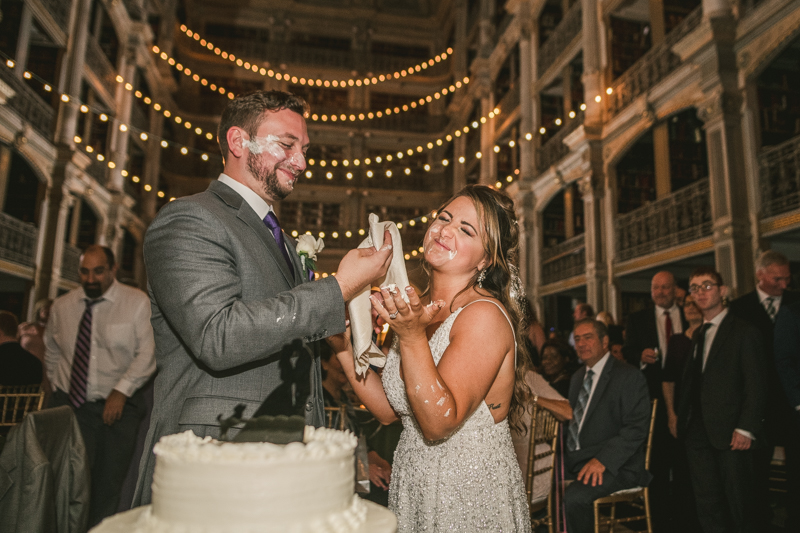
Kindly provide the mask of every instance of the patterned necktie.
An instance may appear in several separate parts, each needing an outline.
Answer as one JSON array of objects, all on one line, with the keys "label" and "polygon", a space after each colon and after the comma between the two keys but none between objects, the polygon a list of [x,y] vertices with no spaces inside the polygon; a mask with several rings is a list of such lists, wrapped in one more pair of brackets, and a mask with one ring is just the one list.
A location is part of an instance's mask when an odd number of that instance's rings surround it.
[{"label": "patterned necktie", "polygon": [[68,394],[69,401],[76,409],[82,406],[86,401],[91,349],[92,323],[92,307],[104,299],[101,298],[97,300],[86,300],[86,307],[79,325],[75,348],[70,380],[69,395]]},{"label": "patterned necktie", "polygon": [[288,254],[280,224],[276,216],[273,211],[269,211],[263,220],[266,226],[270,229],[281,252],[288,266],[294,280],[294,269]]},{"label": "patterned necktie", "polygon": [[569,425],[568,434],[567,447],[569,451],[573,451],[577,449],[580,424],[588,401],[592,386],[594,371],[588,368],[586,374],[573,414],[573,418]]},{"label": "patterned necktie", "polygon": [[775,318],[777,314],[777,310],[775,306],[775,297],[769,297],[764,300],[765,305],[765,309],[771,321],[775,323]]}]

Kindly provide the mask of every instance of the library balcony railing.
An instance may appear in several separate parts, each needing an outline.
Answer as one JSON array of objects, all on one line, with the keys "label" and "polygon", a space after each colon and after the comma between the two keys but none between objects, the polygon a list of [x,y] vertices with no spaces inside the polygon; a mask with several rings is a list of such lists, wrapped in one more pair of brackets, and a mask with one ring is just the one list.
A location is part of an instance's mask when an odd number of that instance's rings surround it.
[{"label": "library balcony railing", "polygon": [[68,28],[69,18],[72,1],[70,0],[40,0],[41,3],[59,26],[61,28],[66,32]]},{"label": "library balcony railing", "polygon": [[691,13],[667,35],[662,43],[650,49],[627,70],[610,85],[613,91],[608,97],[608,117],[613,117],[633,101],[665,78],[680,66],[681,62],[680,58],[672,52],[671,48],[691,31],[698,26],[702,19],[702,6],[699,6]]},{"label": "library balcony railing", "polygon": [[52,130],[55,113],[52,107],[47,103],[31,88],[22,80],[16,77],[13,71],[3,67],[0,71],[0,80],[4,82],[14,90],[15,94],[8,102],[8,106],[12,109],[24,120],[30,124],[38,132],[50,141],[52,137]]},{"label": "library balcony railing", "polygon": [[76,283],[80,283],[79,269],[81,250],[76,246],[65,242],[62,256],[61,273],[62,278]]},{"label": "library balcony railing", "polygon": [[[426,115],[406,113],[400,113],[382,117],[362,122],[362,129],[372,129],[421,133],[435,134],[443,131],[447,125],[448,121],[447,117],[443,115]],[[356,113],[364,113],[360,111]]]},{"label": "library balcony railing", "polygon": [[116,80],[117,72],[95,39],[89,39],[87,44],[85,60],[87,65],[94,73],[109,95],[113,98],[115,94],[117,84]]},{"label": "library balcony railing", "polygon": [[763,218],[770,217],[800,208],[800,135],[778,145],[763,149],[759,155],[759,168],[762,203],[761,209]]},{"label": "library balcony railing", "polygon": [[107,181],[107,176],[108,166],[107,162],[103,162],[94,160],[86,167],[85,171],[88,175],[95,179],[98,184],[105,186]]},{"label": "library balcony railing", "polygon": [[585,238],[584,234],[580,234],[554,246],[542,249],[542,285],[546,285],[579,275],[585,272]]},{"label": "library balcony railing", "polygon": [[537,169],[539,173],[544,171],[551,166],[555,164],[568,154],[570,150],[568,146],[563,142],[565,138],[583,123],[584,115],[584,111],[579,111],[574,118],[568,120],[568,122],[562,126],[560,130],[556,133],[541,146],[537,150]]},{"label": "library balcony railing", "polygon": [[666,249],[712,235],[712,221],[710,205],[709,182],[708,178],[704,178],[663,198],[644,205],[628,213],[618,216],[615,221],[616,245],[617,250],[616,255],[617,261],[624,261]]},{"label": "library balcony railing", "polygon": [[4,213],[0,213],[0,259],[23,266],[33,268],[35,265],[35,258],[38,230],[33,224],[24,222]]},{"label": "library balcony railing", "polygon": [[582,28],[582,13],[581,2],[576,2],[568,11],[566,15],[555,28],[549,38],[541,47],[538,54],[538,70],[540,77],[549,68],[580,32]]}]

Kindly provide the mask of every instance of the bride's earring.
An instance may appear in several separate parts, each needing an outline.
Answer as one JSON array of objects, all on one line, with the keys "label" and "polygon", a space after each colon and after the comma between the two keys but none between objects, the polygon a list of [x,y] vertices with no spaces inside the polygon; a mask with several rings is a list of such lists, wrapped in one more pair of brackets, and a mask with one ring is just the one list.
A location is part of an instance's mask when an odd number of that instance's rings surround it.
[{"label": "bride's earring", "polygon": [[485,279],[486,275],[486,270],[485,268],[481,270],[477,279],[477,283],[478,287],[482,289],[482,283]]}]

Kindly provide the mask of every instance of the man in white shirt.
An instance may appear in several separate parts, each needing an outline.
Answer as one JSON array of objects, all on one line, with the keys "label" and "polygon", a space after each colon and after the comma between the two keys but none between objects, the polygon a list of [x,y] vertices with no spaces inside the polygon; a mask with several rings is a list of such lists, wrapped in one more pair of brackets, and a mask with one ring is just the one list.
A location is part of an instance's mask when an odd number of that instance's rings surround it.
[{"label": "man in white shirt", "polygon": [[800,457],[791,457],[800,452],[800,443],[796,442],[798,437],[792,429],[796,421],[783,389],[774,361],[774,344],[773,339],[776,318],[780,309],[800,300],[800,293],[787,289],[791,276],[789,261],[782,253],[769,249],[760,255],[755,263],[757,284],[754,290],[739,297],[730,303],[730,312],[753,325],[759,330],[763,344],[764,363],[767,373],[767,403],[763,444],[754,450],[758,522],[769,523],[773,520],[769,494],[769,482],[772,458],[776,446],[783,446],[786,456],[788,485],[791,491],[800,484],[800,469],[794,468]]},{"label": "man in white shirt", "polygon": [[756,522],[753,484],[754,478],[753,449],[758,439],[763,439],[763,420],[765,412],[766,386],[761,342],[757,329],[728,311],[722,303],[728,292],[720,274],[710,267],[699,267],[690,277],[689,289],[704,318],[704,323],[694,335],[691,358],[687,359],[677,391],[678,401],[678,434],[685,444],[698,515],[704,532],[756,532]]},{"label": "man in white shirt", "polygon": [[70,405],[75,412],[86,446],[91,476],[91,495],[89,527],[116,512],[123,483],[134,452],[139,424],[145,413],[143,398],[137,392],[155,372],[154,341],[150,318],[150,303],[146,293],[115,281],[117,268],[112,251],[108,248],[94,245],[87,248],[81,257],[79,273],[82,285],[57,299],[52,306],[44,338],[46,371],[53,388],[51,406]]},{"label": "man in white shirt", "polygon": [[645,468],[645,442],[648,434],[651,410],[646,382],[640,371],[610,356],[608,332],[604,323],[591,319],[577,321],[574,330],[574,337],[579,358],[585,363],[572,377],[568,399],[573,410],[573,417],[566,429],[566,463],[567,475],[576,479],[565,491],[567,528],[570,533],[593,532],[593,501],[618,490],[647,485],[652,478]]}]

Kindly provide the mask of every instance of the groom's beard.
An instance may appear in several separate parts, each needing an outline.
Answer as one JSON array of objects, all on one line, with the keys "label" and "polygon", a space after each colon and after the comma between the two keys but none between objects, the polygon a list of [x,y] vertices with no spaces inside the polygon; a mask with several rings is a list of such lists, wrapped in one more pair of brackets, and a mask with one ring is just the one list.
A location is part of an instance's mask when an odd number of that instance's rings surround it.
[{"label": "groom's beard", "polygon": [[279,200],[285,199],[293,190],[293,185],[282,186],[278,180],[277,173],[278,165],[275,165],[270,171],[266,164],[262,163],[260,155],[256,155],[249,153],[247,161],[248,169],[251,173],[262,185],[264,192],[270,197]]}]

